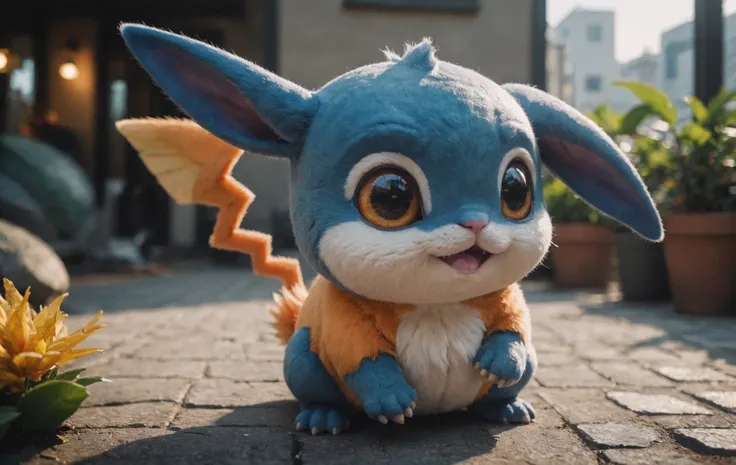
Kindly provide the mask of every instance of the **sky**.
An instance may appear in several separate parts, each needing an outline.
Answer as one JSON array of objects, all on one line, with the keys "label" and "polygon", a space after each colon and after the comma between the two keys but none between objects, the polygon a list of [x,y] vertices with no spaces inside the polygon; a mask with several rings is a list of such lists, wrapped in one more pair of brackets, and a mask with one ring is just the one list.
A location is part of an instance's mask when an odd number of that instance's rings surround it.
[{"label": "sky", "polygon": [[[642,54],[646,48],[655,53],[659,51],[660,36],[662,32],[676,25],[693,20],[694,14],[694,0],[548,0],[548,22],[555,27],[567,14],[577,6],[593,9],[613,9],[616,13],[616,56],[619,61],[626,61]],[[724,0],[724,14],[736,13],[736,0]]]}]

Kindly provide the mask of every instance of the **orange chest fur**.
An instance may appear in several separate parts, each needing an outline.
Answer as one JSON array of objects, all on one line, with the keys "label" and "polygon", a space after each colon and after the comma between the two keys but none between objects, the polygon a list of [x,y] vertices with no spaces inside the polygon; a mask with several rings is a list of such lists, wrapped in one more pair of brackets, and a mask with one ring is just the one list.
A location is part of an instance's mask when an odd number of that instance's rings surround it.
[{"label": "orange chest fur", "polygon": [[[322,277],[318,277],[312,285],[297,320],[296,327],[309,327],[311,335],[311,348],[319,357],[329,372],[338,380],[357,369],[362,360],[367,357],[374,359],[380,352],[395,356],[397,332],[403,317],[416,309],[415,305],[385,303],[359,298],[341,290]],[[529,341],[531,331],[528,310],[521,291],[516,284],[500,291],[462,303],[465,307],[477,311],[485,326],[486,332],[511,331],[519,333],[524,340]]]}]

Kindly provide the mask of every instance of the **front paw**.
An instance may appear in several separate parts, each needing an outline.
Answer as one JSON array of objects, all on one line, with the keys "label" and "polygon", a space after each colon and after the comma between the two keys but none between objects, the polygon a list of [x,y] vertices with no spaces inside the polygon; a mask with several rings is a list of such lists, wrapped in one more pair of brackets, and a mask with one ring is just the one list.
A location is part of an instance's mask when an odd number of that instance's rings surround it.
[{"label": "front paw", "polygon": [[374,359],[367,358],[363,360],[357,370],[344,378],[346,384],[360,400],[367,415],[385,424],[390,420],[403,425],[406,417],[411,417],[416,406],[417,393],[406,381],[399,365],[393,357],[382,353]]},{"label": "front paw", "polygon": [[481,375],[489,380],[492,384],[496,384],[500,387],[507,387],[515,384],[523,377],[528,357],[526,346],[518,334],[509,332],[497,332],[487,336],[483,344],[474,358],[474,366],[479,370]]},{"label": "front paw", "polygon": [[411,418],[413,415],[413,410],[416,406],[416,401],[417,395],[415,390],[406,384],[405,386],[394,386],[391,390],[380,391],[373,394],[363,401],[363,406],[366,413],[370,418],[375,419],[384,424],[387,424],[389,419],[398,424],[404,424],[405,418]]}]

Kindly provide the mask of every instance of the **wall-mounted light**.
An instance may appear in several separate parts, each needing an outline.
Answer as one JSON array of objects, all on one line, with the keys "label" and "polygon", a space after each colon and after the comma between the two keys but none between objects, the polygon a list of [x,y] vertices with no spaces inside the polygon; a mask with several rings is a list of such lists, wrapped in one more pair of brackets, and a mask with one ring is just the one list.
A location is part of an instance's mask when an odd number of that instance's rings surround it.
[{"label": "wall-mounted light", "polygon": [[79,49],[79,45],[77,41],[71,38],[67,43],[66,47],[66,51],[69,56],[59,67],[59,73],[62,78],[66,80],[75,80],[79,75],[79,69],[74,60],[74,55]]},{"label": "wall-mounted light", "polygon": [[8,49],[0,49],[0,74],[6,73],[8,70],[10,62],[10,53]]}]

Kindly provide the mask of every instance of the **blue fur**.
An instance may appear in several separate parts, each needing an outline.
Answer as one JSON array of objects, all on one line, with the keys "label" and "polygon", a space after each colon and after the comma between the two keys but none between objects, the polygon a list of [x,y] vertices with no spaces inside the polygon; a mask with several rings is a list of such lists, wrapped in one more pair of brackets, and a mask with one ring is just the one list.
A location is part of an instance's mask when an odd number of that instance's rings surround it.
[{"label": "blue fur", "polygon": [[362,403],[365,411],[368,416],[375,419],[382,415],[389,419],[404,413],[406,409],[411,407],[412,402],[416,402],[417,392],[406,382],[401,368],[394,358],[386,354],[379,354],[376,360],[364,359],[356,371],[343,378],[346,384]]},{"label": "blue fur", "polygon": [[472,363],[479,363],[481,369],[485,369],[502,380],[520,380],[527,364],[527,349],[525,344],[517,333],[507,332],[496,332],[486,336]]},{"label": "blue fur", "polygon": [[661,239],[662,231],[657,212],[640,178],[606,135],[584,116],[555,98],[525,86],[511,85],[504,87],[471,70],[437,59],[429,40],[408,48],[402,58],[388,53],[388,61],[369,65],[344,73],[315,92],[308,91],[253,64],[203,44],[144,26],[128,25],[121,29],[129,47],[166,93],[197,122],[226,141],[252,151],[287,156],[291,161],[290,193],[291,217],[298,248],[311,266],[335,284],[342,287],[319,257],[319,241],[331,227],[347,222],[362,221],[352,201],[345,199],[343,189],[349,170],[363,157],[374,152],[399,152],[414,160],[426,174],[432,193],[432,211],[413,226],[425,230],[473,219],[488,219],[495,224],[511,223],[500,212],[498,177],[501,159],[510,148],[524,147],[535,161],[533,214],[544,208],[541,181],[541,161],[584,199],[651,240]]},{"label": "blue fur", "polygon": [[296,156],[312,116],[317,112],[318,102],[308,91],[243,59],[201,42],[165,31],[141,25],[124,25],[121,29],[122,36],[133,54],[159,85],[189,116],[218,137],[241,148],[273,155]]},{"label": "blue fur", "polygon": [[316,428],[317,432],[339,430],[345,429],[347,422],[347,418],[351,408],[349,403],[338,387],[336,383],[326,370],[317,356],[310,348],[310,329],[302,326],[292,337],[287,345],[284,362],[284,375],[287,386],[301,404],[302,408],[294,422],[312,431]]},{"label": "blue fur", "polygon": [[[527,402],[517,397],[531,380],[537,367],[537,357],[536,352],[531,344],[526,344],[525,349],[526,360],[521,377],[517,383],[511,386],[499,388],[495,384],[484,397],[471,404],[468,409],[470,413],[490,421],[516,423],[525,422],[525,416],[530,420],[534,420],[535,414],[533,407]],[[485,344],[479,351],[479,355],[484,352]]]},{"label": "blue fur", "polygon": [[570,106],[542,91],[525,85],[511,84],[503,87],[518,99],[531,121],[540,146],[541,158],[550,171],[590,204],[606,214],[627,225],[647,239],[658,242],[663,236],[663,227],[655,205],[634,167],[614,142],[593,122]]}]

